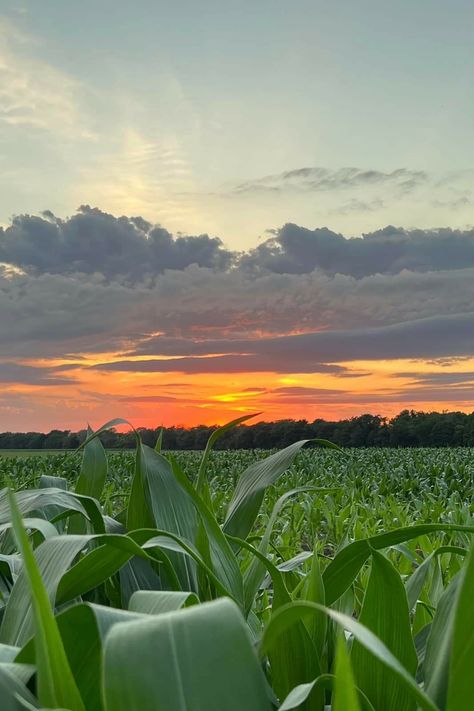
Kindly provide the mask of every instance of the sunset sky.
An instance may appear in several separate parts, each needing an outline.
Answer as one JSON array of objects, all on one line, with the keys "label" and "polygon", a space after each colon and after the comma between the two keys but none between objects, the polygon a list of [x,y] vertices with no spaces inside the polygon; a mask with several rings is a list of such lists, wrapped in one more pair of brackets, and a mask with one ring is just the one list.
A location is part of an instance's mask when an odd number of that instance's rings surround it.
[{"label": "sunset sky", "polygon": [[339,419],[367,412],[391,416],[405,408],[474,410],[474,5],[469,0],[359,0],[239,0],[219,1],[111,0],[0,0],[0,430],[77,429],[123,416],[137,426],[218,423],[258,410],[266,421],[289,417]]}]

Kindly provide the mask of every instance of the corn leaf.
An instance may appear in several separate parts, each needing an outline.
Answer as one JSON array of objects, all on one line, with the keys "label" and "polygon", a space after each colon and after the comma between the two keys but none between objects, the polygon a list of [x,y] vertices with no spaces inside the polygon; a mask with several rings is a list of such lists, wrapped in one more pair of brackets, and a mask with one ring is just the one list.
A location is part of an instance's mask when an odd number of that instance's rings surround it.
[{"label": "corn leaf", "polygon": [[44,586],[40,571],[21,520],[21,516],[13,494],[10,494],[11,514],[18,546],[23,557],[23,562],[30,588],[32,606],[34,621],[38,698],[40,703],[47,707],[63,707],[75,711],[86,711],[71,671],[51,606],[47,591]]},{"label": "corn leaf", "polygon": [[[417,667],[417,656],[411,632],[407,596],[400,576],[389,560],[379,553],[373,550],[371,572],[364,599],[359,621],[376,635],[413,677]],[[411,711],[416,708],[416,703],[411,694],[384,663],[374,659],[370,651],[355,639],[351,653],[351,662],[357,685],[367,696],[375,708],[383,708],[387,711]]]},{"label": "corn leaf", "polygon": [[335,667],[335,677],[332,707],[332,711],[360,711],[360,707],[357,688],[355,684],[351,663],[346,647],[346,643],[343,635],[339,635],[336,654]]},{"label": "corn leaf", "polygon": [[260,646],[260,653],[263,657],[275,643],[276,639],[290,627],[316,612],[322,612],[352,634],[355,639],[371,652],[374,658],[382,662],[409,692],[411,696],[424,711],[439,711],[438,708],[419,686],[407,670],[383,643],[369,630],[351,617],[333,609],[308,601],[294,601],[276,610],[264,631]]},{"label": "corn leaf", "polygon": [[474,554],[472,548],[467,564],[462,573],[462,581],[456,605],[454,624],[452,649],[449,674],[449,680],[447,706],[447,711],[456,711],[463,708],[468,708],[472,705],[474,698],[474,676],[473,672],[474,666]]},{"label": "corn leaf", "polygon": [[268,698],[264,676],[254,652],[248,631],[238,608],[228,598],[149,618],[144,621],[115,625],[106,638],[104,670],[104,695],[106,711],[202,711],[270,711],[271,705]]},{"label": "corn leaf", "polygon": [[257,516],[267,487],[275,482],[292,463],[295,457],[309,441],[341,451],[339,447],[324,440],[301,440],[266,458],[253,464],[244,471],[240,477],[234,494],[228,506],[224,528],[226,534],[245,539],[252,528]]},{"label": "corn leaf", "polygon": [[425,524],[401,528],[351,543],[340,550],[323,573],[323,578],[326,594],[326,603],[330,605],[337,600],[354,581],[363,565],[370,556],[372,549],[379,550],[402,543],[427,534],[437,532],[455,532],[474,533],[474,525],[440,524]]},{"label": "corn leaf", "polygon": [[133,612],[148,614],[161,614],[165,612],[173,611],[199,603],[199,600],[194,593],[186,592],[160,591],[153,591],[139,590],[131,596],[128,609]]}]

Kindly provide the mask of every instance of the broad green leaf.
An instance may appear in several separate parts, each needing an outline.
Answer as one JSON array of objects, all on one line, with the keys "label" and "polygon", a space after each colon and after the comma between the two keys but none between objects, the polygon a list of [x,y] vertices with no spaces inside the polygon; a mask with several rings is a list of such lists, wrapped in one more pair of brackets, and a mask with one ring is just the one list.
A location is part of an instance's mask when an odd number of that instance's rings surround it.
[{"label": "broad green leaf", "polygon": [[[336,654],[335,667],[335,677],[333,697],[331,711],[360,711],[357,689],[355,682],[350,659],[346,647],[345,639],[343,635],[339,635]],[[386,698],[390,699],[388,694]],[[399,711],[403,708],[399,707]]]},{"label": "broad green leaf", "polygon": [[292,626],[311,614],[321,611],[353,635],[355,639],[370,651],[374,658],[382,662],[409,692],[411,696],[424,711],[439,711],[437,707],[418,685],[409,672],[390,651],[371,631],[349,616],[327,607],[307,601],[294,601],[276,610],[266,627],[263,634],[260,647],[260,656],[265,656],[268,651],[275,643],[276,639]]},{"label": "broad green leaf", "polygon": [[50,603],[47,590],[44,586],[40,571],[22,523],[21,516],[13,494],[10,494],[11,515],[18,546],[23,557],[24,568],[28,577],[30,588],[34,622],[36,657],[38,700],[46,707],[63,707],[75,711],[86,711],[68,663],[67,658]]},{"label": "broad green leaf", "polygon": [[[43,488],[41,489],[25,490],[17,492],[16,497],[21,515],[25,516],[34,512],[41,512],[48,521],[55,516],[58,510],[63,512],[72,514],[77,512],[89,519],[93,507],[95,510],[95,518],[99,514],[96,503],[91,506],[91,499],[79,496],[67,491],[57,488]],[[8,490],[4,489],[0,491],[0,523],[9,523],[11,517],[8,499]]]},{"label": "broad green leaf", "polygon": [[469,526],[453,524],[441,524],[425,524],[401,528],[365,539],[355,541],[340,550],[323,573],[323,578],[326,594],[326,601],[329,606],[337,600],[352,583],[357,576],[363,565],[369,557],[372,549],[379,550],[434,532],[453,532],[474,533],[474,526]]},{"label": "broad green leaf", "polygon": [[456,546],[441,546],[426,557],[426,558],[417,568],[407,581],[406,588],[410,612],[414,608],[423,588],[425,582],[432,562],[434,558],[446,553],[453,553],[461,556],[465,556],[469,553],[466,549]]},{"label": "broad green leaf", "polygon": [[104,692],[106,711],[218,711],[270,711],[271,705],[268,699],[265,679],[254,652],[247,628],[239,610],[229,599],[224,599],[148,618],[144,621],[115,625],[106,638],[104,670]]},{"label": "broad green leaf", "polygon": [[96,438],[103,432],[119,425],[127,425],[137,434],[135,429],[128,420],[121,418],[114,418],[103,425],[96,430],[88,433],[84,441],[79,446],[75,451],[76,453],[88,445],[92,441]]},{"label": "broad green leaf", "polygon": [[174,461],[173,470],[177,480],[191,501],[200,517],[207,539],[206,551],[209,556],[211,565],[215,574],[226,588],[231,591],[233,598],[243,607],[243,581],[237,559],[227,539],[215,517],[181,470]]},{"label": "broad green leaf", "polygon": [[159,453],[163,452],[162,451],[163,435],[163,428],[161,428],[155,445],[155,451]]},{"label": "broad green leaf", "polygon": [[39,489],[48,488],[57,488],[66,491],[68,490],[68,484],[67,480],[63,477],[42,474],[40,478],[38,486]]},{"label": "broad green leaf", "polygon": [[24,711],[26,702],[31,709],[38,709],[37,701],[25,685],[17,677],[11,670],[0,664],[0,691],[1,707],[2,711]]},{"label": "broad green leaf", "polygon": [[0,663],[9,662],[13,662],[21,648],[11,645],[0,643]]},{"label": "broad green leaf", "polygon": [[[101,688],[103,661],[103,646],[106,635],[114,624],[139,620],[143,618],[141,614],[88,603],[81,603],[70,607],[58,614],[56,620],[69,664],[87,711],[102,711],[103,707]],[[23,648],[16,660],[35,664],[34,639]]]},{"label": "broad green leaf", "polygon": [[144,528],[154,528],[154,520],[147,494],[147,486],[146,466],[143,460],[143,456],[140,437],[137,432],[137,446],[135,456],[135,466],[134,473],[131,485],[130,493],[126,515],[126,526],[129,531]]},{"label": "broad green leaf", "polygon": [[[301,599],[308,600],[325,606],[325,592],[320,567],[317,549],[315,548],[312,557],[312,562],[310,572],[306,575],[302,590]],[[304,622],[315,645],[321,664],[322,669],[326,668],[327,660],[326,658],[327,654],[326,650],[327,618],[323,613],[316,613],[314,616]]]},{"label": "broad green leaf", "polygon": [[292,689],[279,707],[279,711],[289,711],[296,708],[301,708],[303,703],[307,700],[311,693],[316,688],[321,677],[319,677],[311,682],[310,682],[299,685]]},{"label": "broad green leaf", "polygon": [[[336,686],[334,674],[322,674],[315,680],[306,684],[302,684],[294,688],[286,698],[279,708],[279,711],[289,711],[296,708],[301,708],[301,705],[317,687],[325,688],[333,692]],[[362,701],[364,711],[375,711],[373,706],[357,687],[353,687]],[[339,664],[339,674],[340,684],[347,684],[349,680],[347,670],[342,668]],[[340,709],[347,709],[347,711],[359,711],[361,706],[340,706]],[[347,688],[343,688],[343,701],[346,702],[346,698],[349,694]],[[350,683],[353,685],[353,679],[352,672],[350,669]],[[345,656],[349,664],[350,664],[346,650]]]},{"label": "broad green leaf", "polygon": [[[269,545],[271,536],[275,523],[283,508],[293,496],[308,492],[326,491],[335,491],[332,489],[325,489],[309,486],[306,486],[293,489],[285,493],[276,501],[266,527],[258,549],[263,555],[267,555]],[[248,612],[253,604],[255,596],[265,576],[265,568],[258,558],[255,557],[246,571],[244,577],[245,610]]]},{"label": "broad green leaf", "polygon": [[[150,513],[153,522],[150,527],[168,531],[177,535],[189,541],[194,541],[197,529],[197,516],[192,499],[177,480],[167,459],[157,452],[145,445],[140,444],[137,451],[137,462],[139,479],[142,483],[147,508]],[[197,591],[196,569],[194,562],[182,556],[171,555],[171,560],[183,589]],[[134,525],[133,528],[146,528],[146,523],[139,525]],[[133,516],[132,521],[128,520],[128,528],[132,531],[131,524],[135,521]]]},{"label": "broad green leaf", "polygon": [[[23,524],[26,530],[34,530],[40,532],[44,540],[58,535],[58,531],[54,525],[45,519],[39,518],[23,518]],[[11,522],[0,524],[0,532],[13,528],[13,523]]]},{"label": "broad green leaf", "polygon": [[[414,678],[417,666],[417,657],[411,632],[407,596],[400,576],[390,561],[381,554],[373,550],[371,572],[359,618],[360,623],[373,632]],[[374,659],[372,653],[362,644],[356,640],[353,644],[351,654],[351,662],[357,685],[367,696],[376,709],[384,707],[384,711],[410,711],[416,708],[416,703],[411,694],[399,679],[395,677],[383,662]]]},{"label": "broad green leaf", "polygon": [[[103,583],[106,579],[114,574],[134,557],[140,557],[147,561],[151,559],[149,553],[143,549],[143,544],[151,538],[155,537],[157,532],[155,529],[134,533],[139,542],[130,535],[108,534],[101,536],[91,536],[87,538],[95,543],[95,547],[83,556],[71,568],[64,570],[57,589],[57,604],[61,604],[86,593]],[[162,556],[161,561],[169,566],[169,562]]]},{"label": "broad green leaf", "polygon": [[468,708],[473,704],[474,698],[474,570],[474,549],[471,550],[467,563],[462,573],[462,581],[457,600],[454,623],[453,640],[450,664],[448,694],[447,711],[455,711],[459,709]]},{"label": "broad green leaf", "polygon": [[[158,566],[152,564],[152,562],[138,556],[134,556],[119,570],[120,592],[120,603],[122,608],[128,608],[131,597],[136,591],[160,591],[164,587],[163,580],[167,573],[161,567],[159,575],[156,569]],[[166,589],[171,588],[173,591],[173,584],[167,580]]]},{"label": "broad green leaf", "polygon": [[21,682],[26,685],[29,683],[36,671],[34,665],[29,664],[19,663],[15,660],[14,662],[4,662],[0,663],[0,667],[10,672]]},{"label": "broad green leaf", "polygon": [[162,553],[163,550],[175,552],[189,557],[197,563],[197,564],[213,583],[217,591],[234,599],[232,590],[227,588],[211,567],[204,560],[194,545],[174,534],[163,531],[154,531],[159,534],[148,540],[142,545],[145,550],[158,548]]},{"label": "broad green leaf", "polygon": [[[75,487],[76,493],[84,495],[100,500],[103,490],[107,474],[108,468],[107,458],[102,444],[99,438],[95,437],[86,444],[83,450],[83,456],[80,474]],[[87,532],[86,522],[83,518],[77,517],[73,517],[69,523],[68,532],[78,534]],[[87,433],[89,438],[93,433],[89,426]]]},{"label": "broad green leaf", "polygon": [[201,460],[196,483],[196,490],[202,495],[204,491],[206,481],[207,463],[213,448],[216,443],[225,433],[231,429],[256,416],[261,413],[255,413],[242,416],[231,421],[220,427],[213,432],[209,438],[203,455]]},{"label": "broad green leaf", "polygon": [[151,591],[139,590],[132,595],[129,604],[129,610],[135,612],[146,614],[161,614],[165,612],[173,611],[199,603],[199,600],[194,593],[186,592],[162,591]]},{"label": "broad green leaf", "polygon": [[224,527],[226,534],[245,539],[251,530],[258,514],[266,488],[275,482],[292,463],[295,457],[309,441],[341,451],[339,447],[324,440],[301,440],[266,458],[253,464],[245,470],[239,479],[236,489],[228,507]]},{"label": "broad green leaf", "polygon": [[[275,691],[280,698],[285,698],[295,687],[309,682],[315,675],[320,676],[320,665],[316,649],[303,621],[299,622],[291,629],[286,630],[275,641],[274,645],[267,651],[272,670]],[[228,535],[227,538],[239,548],[243,548],[247,550],[260,560],[271,576],[273,587],[273,611],[291,602],[291,597],[285,585],[282,574],[275,565],[258,550],[246,541]],[[322,709],[323,694],[318,689],[303,708],[308,709]]]},{"label": "broad green leaf", "polygon": [[[56,595],[57,588],[62,577],[80,551],[86,546],[91,537],[86,536],[58,536],[47,539],[36,549],[35,553],[31,552],[38,575],[41,579],[41,589],[47,596],[49,607],[53,606]],[[36,624],[37,611],[34,604],[35,596],[32,588],[31,571],[25,564],[25,556],[21,548],[24,563],[23,568],[12,589],[2,621],[0,632],[0,641],[7,644],[22,645],[31,637]],[[15,527],[16,519],[12,517]]]},{"label": "broad green leaf", "polygon": [[450,583],[441,597],[432,623],[427,641],[423,669],[424,687],[428,695],[435,701],[439,708],[444,709],[446,704],[449,676],[449,672],[456,603],[461,578],[459,573]]}]

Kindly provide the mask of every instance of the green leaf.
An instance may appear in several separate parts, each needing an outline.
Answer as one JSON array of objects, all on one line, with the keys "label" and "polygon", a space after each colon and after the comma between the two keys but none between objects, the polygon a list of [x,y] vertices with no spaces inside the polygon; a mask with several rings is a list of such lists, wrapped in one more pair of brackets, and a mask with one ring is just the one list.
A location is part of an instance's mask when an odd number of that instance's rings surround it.
[{"label": "green leaf", "polygon": [[449,676],[447,711],[457,711],[464,708],[466,709],[472,706],[474,699],[474,570],[474,549],[471,550],[467,563],[462,573],[462,581],[457,600],[454,623],[453,640]]},{"label": "green leaf", "polygon": [[[83,456],[80,475],[77,481],[75,489],[76,493],[88,496],[99,501],[102,494],[107,475],[108,467],[107,458],[102,444],[99,438],[95,437],[86,444],[83,451]],[[69,523],[68,530],[69,534],[79,534],[87,532],[87,525],[85,519],[77,516],[71,519]],[[89,438],[93,433],[89,426],[87,433]]]},{"label": "green leaf", "polygon": [[[33,553],[30,549],[38,574],[41,578],[41,588],[47,596],[49,607],[53,605],[60,580],[76,556],[89,542],[91,536],[59,536],[46,539]],[[23,567],[13,587],[7,603],[0,630],[0,641],[8,644],[22,645],[31,637],[36,624],[37,612],[34,605],[35,594],[32,588],[30,568],[25,564],[23,549],[20,548],[24,562]],[[15,528],[16,519],[12,516],[12,520]]]},{"label": "green leaf", "polygon": [[444,709],[446,702],[448,686],[452,641],[457,596],[461,579],[459,573],[450,583],[439,600],[435,615],[431,624],[428,639],[426,645],[425,657],[423,665],[424,687],[428,695],[435,701],[439,708]]},{"label": "green leaf", "polygon": [[341,452],[340,448],[324,440],[301,440],[266,458],[253,464],[244,471],[240,477],[234,494],[228,506],[224,528],[226,534],[245,539],[252,528],[257,516],[267,487],[275,482],[292,463],[295,457],[308,442],[314,442],[337,450]]},{"label": "green leaf", "polygon": [[63,707],[75,711],[86,711],[71,671],[50,603],[47,591],[44,586],[38,566],[22,523],[21,516],[13,494],[10,494],[11,515],[18,546],[23,558],[23,564],[29,581],[34,621],[36,656],[38,699],[45,707]]},{"label": "green leaf", "polygon": [[24,711],[25,707],[25,703],[28,703],[33,710],[38,708],[36,700],[24,684],[17,677],[11,670],[0,664],[0,691],[1,707],[2,711]]},{"label": "green leaf", "polygon": [[463,548],[455,546],[440,546],[428,556],[418,567],[410,577],[406,584],[406,589],[410,612],[414,608],[423,588],[425,581],[433,560],[436,557],[446,553],[452,553],[463,556],[467,555],[468,551]]},{"label": "green leaf", "polygon": [[207,465],[210,454],[215,444],[226,432],[261,413],[254,413],[249,415],[244,415],[229,422],[214,431],[209,438],[203,455],[201,460],[196,483],[196,490],[202,495],[204,491],[206,481]]},{"label": "green leaf", "polygon": [[[317,549],[315,548],[312,557],[312,562],[310,571],[305,577],[304,584],[302,588],[301,599],[308,600],[325,606],[325,592],[320,567]],[[314,643],[321,662],[321,667],[325,670],[327,662],[326,639],[328,618],[322,613],[316,613],[314,616],[304,622]]]},{"label": "green leaf", "polygon": [[143,460],[141,441],[137,432],[137,447],[135,455],[135,468],[133,477],[131,487],[126,516],[126,528],[130,531],[142,528],[154,528],[154,520],[149,501],[147,477],[146,464]]},{"label": "green leaf", "polygon": [[199,603],[199,599],[194,593],[186,592],[162,591],[152,591],[138,590],[131,596],[129,604],[129,610],[135,612],[146,614],[160,614],[173,611]]},{"label": "green leaf", "polygon": [[164,432],[163,428],[161,428],[155,445],[155,450],[158,454],[162,452],[163,432]]},{"label": "green leaf", "polygon": [[[105,482],[108,468],[107,459],[103,445],[98,437],[93,437],[84,447],[81,471],[75,487],[76,493],[92,497],[99,500],[101,496]],[[89,426],[87,434],[89,438],[93,433]]]},{"label": "green leaf", "polygon": [[302,705],[308,698],[314,689],[316,689],[321,678],[321,676],[311,682],[300,684],[292,689],[279,707],[279,711],[289,711],[302,706]]},{"label": "green leaf", "polygon": [[[71,567],[63,570],[57,589],[57,604],[62,604],[86,593],[98,586],[115,573],[132,558],[136,556],[148,560],[149,556],[136,541],[129,536],[117,534],[108,534],[98,537],[89,537],[97,545],[84,555]],[[157,531],[151,530],[148,534],[148,538],[155,536]]]},{"label": "green leaf", "polygon": [[379,550],[411,540],[420,536],[435,532],[455,532],[474,533],[474,526],[466,526],[454,524],[425,524],[401,528],[365,539],[358,540],[341,549],[322,574],[326,593],[326,603],[330,605],[337,600],[354,581],[363,565],[369,557],[372,549]]},{"label": "green leaf", "polygon": [[[128,530],[133,530],[131,523],[136,528],[156,527],[161,530],[165,530],[191,542],[195,540],[197,528],[197,517],[193,501],[189,494],[176,479],[169,461],[160,454],[145,445],[140,444],[137,451],[137,459],[138,475],[143,487],[146,508],[150,513],[152,521],[151,527],[144,523],[140,524],[135,515],[128,522]],[[183,589],[197,591],[196,569],[194,562],[182,556],[171,555],[171,560]]]},{"label": "green leaf", "polygon": [[[307,492],[326,491],[334,491],[334,489],[325,489],[309,486],[303,486],[291,490],[282,495],[276,502],[268,521],[264,534],[258,547],[258,549],[263,555],[267,555],[270,540],[274,525],[282,509],[288,502],[291,497]],[[258,558],[255,557],[246,571],[244,577],[245,609],[247,613],[251,608],[256,594],[265,576],[265,568]]]},{"label": "green leaf", "polygon": [[[131,597],[133,593],[141,590],[146,591],[160,591],[163,587],[163,581],[166,576],[166,571],[162,568],[140,557],[135,556],[128,561],[119,571],[120,593],[120,603],[122,608],[128,608]],[[167,580],[166,589],[175,589],[173,583]],[[155,569],[159,567],[159,572]]]},{"label": "green leaf", "polygon": [[226,537],[213,514],[175,462],[173,462],[173,470],[177,480],[181,486],[183,491],[188,495],[201,519],[204,530],[207,537],[206,551],[209,556],[212,568],[216,576],[226,588],[232,593],[232,597],[243,607],[243,581],[237,559]]},{"label": "green leaf", "polygon": [[[389,560],[379,553],[373,550],[371,572],[364,599],[359,621],[376,635],[413,677],[417,667],[417,656],[411,632],[407,596],[400,576]],[[400,680],[396,678],[383,662],[374,659],[372,653],[361,643],[354,641],[351,653],[351,661],[357,685],[367,696],[375,708],[384,708],[384,711],[409,711],[416,708],[416,702]]]},{"label": "green leaf", "polygon": [[148,618],[144,621],[115,625],[106,638],[104,672],[104,694],[106,711],[219,711],[270,711],[271,705],[268,699],[265,679],[254,652],[246,625],[237,607],[228,599],[224,599]]},{"label": "green leaf", "polygon": [[[41,488],[43,489],[23,490],[16,494],[17,504],[22,517],[33,512],[42,514],[48,521],[56,516],[59,511],[66,515],[71,515],[78,512],[89,519],[93,518],[96,526],[102,518],[97,503],[92,500],[58,488]],[[11,516],[7,489],[2,489],[0,493],[0,524],[9,523]]]},{"label": "green leaf", "polygon": [[[347,652],[345,639],[343,635],[339,635],[336,654],[335,667],[335,680],[332,707],[332,711],[360,711],[357,688],[354,681],[354,677],[349,656]],[[387,694],[387,699],[391,698]],[[399,707],[400,711],[403,707]],[[384,706],[379,708],[386,708]]]},{"label": "green leaf", "polygon": [[349,616],[327,607],[307,601],[294,601],[276,610],[266,627],[263,634],[260,646],[260,653],[263,657],[274,644],[277,638],[293,625],[316,612],[322,612],[351,633],[355,639],[371,652],[374,658],[382,662],[409,692],[412,697],[424,711],[439,711],[438,708],[417,684],[415,680],[407,670],[382,642],[371,631]]},{"label": "green leaf", "polygon": [[79,451],[86,446],[100,434],[105,431],[113,428],[118,425],[128,425],[132,429],[135,434],[137,434],[135,429],[128,420],[121,418],[114,418],[103,425],[96,430],[91,432],[89,427],[88,432],[90,431],[84,440],[75,451],[75,453]]},{"label": "green leaf", "polygon": [[[136,613],[88,603],[81,603],[70,607],[58,614],[56,620],[69,664],[87,711],[102,711],[103,707],[101,687],[103,664],[103,646],[106,635],[114,624],[144,619],[142,615]],[[16,661],[26,661],[31,664],[35,664],[35,652],[33,640],[23,648]]]}]

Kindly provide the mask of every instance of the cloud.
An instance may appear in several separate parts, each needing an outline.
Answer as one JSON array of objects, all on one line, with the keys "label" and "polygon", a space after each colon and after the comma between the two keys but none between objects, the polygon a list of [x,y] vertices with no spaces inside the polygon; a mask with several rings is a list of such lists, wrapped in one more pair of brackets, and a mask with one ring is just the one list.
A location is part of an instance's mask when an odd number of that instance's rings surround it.
[{"label": "cloud", "polygon": [[174,402],[178,399],[172,396],[160,395],[154,395],[152,396],[131,396],[123,397],[119,398],[119,402],[134,403],[151,403]]},{"label": "cloud", "polygon": [[208,357],[190,357],[159,360],[154,359],[146,360],[123,360],[103,363],[90,367],[95,370],[122,372],[157,373],[164,373],[175,372],[191,374],[220,373],[271,372],[287,373],[302,372],[337,374],[345,370],[340,366],[320,363],[306,359],[288,361],[272,355],[270,347],[263,356],[257,353],[243,354],[238,355],[230,354]]},{"label": "cloud", "polygon": [[472,387],[459,388],[454,391],[446,388],[426,386],[426,387],[386,390],[376,393],[356,393],[348,391],[306,387],[286,389],[276,389],[270,392],[270,397],[275,397],[287,405],[299,405],[304,406],[330,404],[359,404],[369,408],[376,404],[396,403],[401,406],[407,403],[428,402],[438,403],[443,402],[450,402],[471,403],[474,407],[474,395]]},{"label": "cloud", "polygon": [[468,387],[474,388],[474,372],[431,372],[427,373],[407,372],[400,372],[393,377],[412,379],[414,383],[429,386],[435,385],[454,386],[458,388],[465,385],[472,384]]},{"label": "cloud", "polygon": [[358,238],[349,239],[325,227],[312,230],[288,223],[257,247],[239,255],[225,247],[219,238],[206,235],[190,236],[174,236],[160,225],[153,225],[141,217],[115,217],[96,208],[82,206],[76,214],[64,220],[47,211],[41,216],[21,215],[15,217],[9,227],[0,230],[0,262],[33,273],[69,274],[101,274],[108,280],[139,282],[145,283],[167,270],[180,271],[193,264],[224,273],[233,271],[267,274],[310,274],[317,271],[332,277],[338,274],[352,276],[357,279],[378,274],[400,274],[404,271],[424,273],[439,271],[459,270],[474,266],[474,229],[464,231],[445,228],[426,230],[410,230],[389,226]]},{"label": "cloud", "polygon": [[40,368],[11,362],[0,363],[0,383],[4,384],[20,383],[25,384],[39,386],[47,386],[68,385],[71,381],[63,377],[59,377],[56,373],[56,369],[45,367]]},{"label": "cloud", "polygon": [[14,128],[19,127],[51,134],[56,138],[60,137],[73,140],[94,138],[94,134],[84,122],[84,112],[79,98],[85,89],[80,83],[60,70],[36,56],[34,52],[35,41],[29,36],[19,31],[15,24],[2,17],[0,21],[0,121]]},{"label": "cloud", "polygon": [[272,237],[241,258],[241,267],[279,273],[309,273],[317,269],[329,275],[346,274],[359,278],[375,274],[398,274],[405,270],[417,272],[457,269],[474,266],[474,230],[461,231],[447,228],[428,230],[410,230],[389,226],[358,238],[347,239],[327,228],[310,230],[294,224],[287,224]]},{"label": "cloud", "polygon": [[466,314],[422,319],[383,327],[309,333],[274,338],[205,340],[197,341],[182,339],[178,340],[153,338],[153,348],[148,343],[148,352],[153,349],[155,356],[168,356],[177,352],[186,353],[186,357],[170,358],[162,360],[126,360],[103,363],[93,367],[101,370],[145,372],[217,373],[234,372],[321,373],[343,374],[346,370],[335,364],[347,361],[427,358],[428,356],[443,357],[453,354],[474,354],[474,312]]},{"label": "cloud", "polygon": [[200,266],[225,270],[232,262],[233,254],[224,248],[220,239],[207,236],[179,236],[175,238],[164,228],[152,225],[141,217],[115,217],[90,206],[82,206],[76,214],[67,220],[61,220],[48,211],[42,217],[26,215],[16,216],[8,228],[0,231],[0,261],[40,273],[71,274],[81,272],[86,274],[99,273],[109,279],[126,278],[136,281],[155,276],[167,269],[181,270],[194,263]]},{"label": "cloud", "polygon": [[[68,371],[77,376],[101,372],[216,374],[255,372],[319,374],[347,378],[366,375],[345,366],[346,362],[398,359],[450,360],[474,354],[474,278],[473,233],[450,230],[424,231],[387,228],[351,241],[325,228],[310,230],[288,224],[261,246],[240,256],[226,249],[220,241],[206,236],[177,237],[139,217],[116,217],[87,206],[64,221],[47,212],[41,217],[18,215],[10,227],[0,232],[0,261],[8,266],[0,271],[0,321],[9,326],[0,333],[0,357],[11,363],[14,359],[68,359],[61,368],[37,376],[28,370],[17,371],[18,382],[67,377]],[[414,378],[411,388],[425,385]],[[90,370],[91,358],[98,366]]]},{"label": "cloud", "polygon": [[257,193],[266,192],[274,193],[287,192],[324,192],[345,191],[363,188],[384,187],[389,187],[401,194],[409,193],[427,182],[429,176],[423,171],[419,171],[402,168],[387,172],[376,170],[365,170],[353,167],[342,168],[337,170],[331,170],[320,167],[306,167],[270,175],[241,183],[232,190],[233,194]]}]

